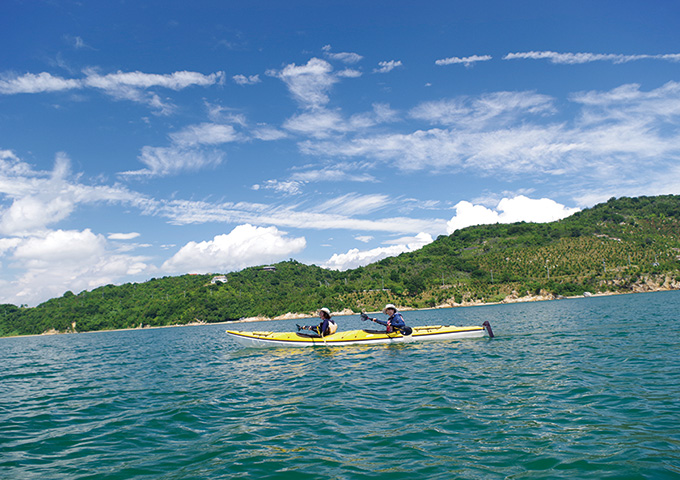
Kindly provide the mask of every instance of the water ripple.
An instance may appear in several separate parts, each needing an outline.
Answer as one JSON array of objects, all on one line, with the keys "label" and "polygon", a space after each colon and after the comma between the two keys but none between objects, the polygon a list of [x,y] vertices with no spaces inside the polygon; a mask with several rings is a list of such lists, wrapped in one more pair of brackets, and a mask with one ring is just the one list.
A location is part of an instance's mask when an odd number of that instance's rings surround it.
[{"label": "water ripple", "polygon": [[[317,478],[416,478],[441,479],[680,478],[680,405],[680,367],[677,356],[680,339],[680,292],[406,313],[409,324],[477,324],[490,319],[498,338],[424,344],[269,350],[241,349],[226,338],[223,325],[44,337],[0,339],[0,477],[16,479],[50,478],[54,479]],[[258,324],[257,329],[287,330],[294,325],[290,321]],[[358,317],[342,317],[341,328],[362,328]]]}]

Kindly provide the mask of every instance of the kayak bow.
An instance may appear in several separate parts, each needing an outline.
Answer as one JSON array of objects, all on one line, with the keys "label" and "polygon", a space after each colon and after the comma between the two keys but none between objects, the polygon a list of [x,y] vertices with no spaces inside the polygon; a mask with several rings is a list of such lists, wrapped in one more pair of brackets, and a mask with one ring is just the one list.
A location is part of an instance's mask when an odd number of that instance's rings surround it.
[{"label": "kayak bow", "polygon": [[302,333],[290,332],[248,331],[240,331],[226,330],[228,335],[241,345],[249,347],[259,347],[272,346],[276,347],[289,346],[297,347],[318,346],[338,346],[368,344],[384,344],[456,339],[484,337],[487,333],[492,339],[493,335],[489,323],[485,321],[483,326],[468,326],[464,327],[448,326],[427,326],[413,327],[412,335],[404,335],[398,332],[388,333],[384,331],[370,330],[354,330],[338,332],[324,337]]}]

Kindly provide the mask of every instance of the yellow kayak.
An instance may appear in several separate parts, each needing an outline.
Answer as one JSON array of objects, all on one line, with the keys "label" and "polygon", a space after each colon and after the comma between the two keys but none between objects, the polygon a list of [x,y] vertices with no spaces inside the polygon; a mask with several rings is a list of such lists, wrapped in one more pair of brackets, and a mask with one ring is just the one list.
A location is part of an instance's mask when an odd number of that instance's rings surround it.
[{"label": "yellow kayak", "polygon": [[322,337],[317,335],[297,332],[243,331],[226,330],[226,333],[237,342],[243,346],[254,347],[273,346],[277,347],[288,346],[300,347],[315,346],[338,346],[368,344],[383,344],[458,339],[467,338],[494,337],[488,321],[481,326],[467,326],[463,327],[451,326],[426,326],[412,327],[412,335],[404,335],[398,332],[388,333],[384,331],[370,330],[358,330],[342,331]]}]

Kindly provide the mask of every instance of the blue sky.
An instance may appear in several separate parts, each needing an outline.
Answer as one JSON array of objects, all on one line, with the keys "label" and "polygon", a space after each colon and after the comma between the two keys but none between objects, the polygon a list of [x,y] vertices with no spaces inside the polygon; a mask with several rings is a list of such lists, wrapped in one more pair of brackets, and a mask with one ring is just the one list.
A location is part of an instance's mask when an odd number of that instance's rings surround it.
[{"label": "blue sky", "polygon": [[34,305],[70,290],[76,293],[99,286],[195,272],[222,273],[290,258],[330,268],[347,269],[421,247],[439,236],[472,224],[522,221],[553,221],[613,197],[678,193],[680,189],[680,5],[675,2],[608,1],[421,1],[248,1],[3,1],[0,8],[0,302]]}]

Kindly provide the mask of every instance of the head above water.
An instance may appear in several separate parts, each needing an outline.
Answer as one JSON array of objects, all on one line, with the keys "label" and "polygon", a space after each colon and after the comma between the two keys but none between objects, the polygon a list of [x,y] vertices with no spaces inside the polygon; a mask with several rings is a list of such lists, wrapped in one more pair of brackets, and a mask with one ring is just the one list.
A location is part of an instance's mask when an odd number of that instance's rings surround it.
[{"label": "head above water", "polygon": [[388,314],[388,310],[392,310],[393,312],[391,313],[395,313],[397,312],[397,308],[392,304],[388,304],[384,307],[383,312],[383,313]]}]

